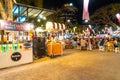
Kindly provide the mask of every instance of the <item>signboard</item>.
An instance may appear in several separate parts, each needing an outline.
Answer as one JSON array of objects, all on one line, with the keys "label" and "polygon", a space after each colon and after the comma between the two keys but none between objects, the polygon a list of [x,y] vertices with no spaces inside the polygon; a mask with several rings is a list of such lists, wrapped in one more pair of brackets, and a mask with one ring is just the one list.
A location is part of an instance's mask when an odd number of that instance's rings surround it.
[{"label": "signboard", "polygon": [[19,52],[15,52],[11,55],[11,59],[14,61],[19,61],[21,58],[22,57],[20,53]]},{"label": "signboard", "polygon": [[22,23],[9,21],[4,20],[0,20],[0,30],[9,30],[22,31],[31,31],[29,30],[34,28],[34,25],[31,23]]}]

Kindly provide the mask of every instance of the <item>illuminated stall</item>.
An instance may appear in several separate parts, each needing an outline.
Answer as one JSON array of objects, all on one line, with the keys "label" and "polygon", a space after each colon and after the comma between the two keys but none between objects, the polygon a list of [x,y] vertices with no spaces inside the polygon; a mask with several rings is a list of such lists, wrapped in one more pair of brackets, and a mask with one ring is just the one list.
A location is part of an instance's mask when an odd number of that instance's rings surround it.
[{"label": "illuminated stall", "polygon": [[46,25],[46,30],[49,32],[53,32],[62,31],[66,29],[66,28],[65,24],[58,23],[54,22],[47,22]]},{"label": "illuminated stall", "polygon": [[[0,20],[0,30],[4,30],[4,33],[2,34],[0,34],[0,43],[1,41],[0,48],[0,68],[4,68],[12,66],[14,66],[22,64],[29,63],[33,61],[32,47],[32,43],[31,45],[30,43],[32,40],[32,32],[34,25],[30,23],[21,23],[8,21],[4,20]],[[28,41],[29,43],[27,43]]]},{"label": "illuminated stall", "polygon": [[[52,37],[49,42],[47,44],[47,49],[48,55],[51,55],[52,56],[61,54],[62,56],[63,52],[63,47],[62,49],[63,43],[62,45],[63,41],[62,42],[63,38],[59,38],[59,40],[55,41]],[[63,32],[63,30],[67,29],[66,28],[65,24],[58,23],[54,22],[47,22],[46,25],[46,30],[50,33],[56,33],[60,31]],[[60,36],[59,35],[59,37],[60,37]]]}]

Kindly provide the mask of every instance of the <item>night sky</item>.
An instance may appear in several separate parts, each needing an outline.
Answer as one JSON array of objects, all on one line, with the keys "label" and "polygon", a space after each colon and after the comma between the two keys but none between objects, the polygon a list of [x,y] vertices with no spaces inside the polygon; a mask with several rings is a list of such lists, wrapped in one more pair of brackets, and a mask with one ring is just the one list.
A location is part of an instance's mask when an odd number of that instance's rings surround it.
[{"label": "night sky", "polygon": [[[78,16],[78,19],[79,17],[78,22],[81,22],[82,18],[83,4],[83,0],[44,0],[44,5],[43,3],[44,7],[44,8],[51,9],[57,10],[55,9],[63,7],[64,4],[67,3],[73,3],[74,6],[78,8],[77,18]],[[89,14],[92,15],[90,14],[94,13],[94,11],[101,7],[103,7],[112,3],[120,3],[120,0],[90,0],[89,3]],[[47,2],[48,1],[50,2]]]},{"label": "night sky", "polygon": [[[66,3],[73,3],[74,6],[78,8],[79,11],[83,10],[82,9],[83,4],[83,0],[44,0],[44,7],[49,9],[53,9],[60,8]],[[120,0],[90,0],[89,7],[89,12],[91,13],[95,11],[97,9],[103,6],[107,5],[111,3],[120,3]],[[47,2],[48,1],[50,2]]]}]

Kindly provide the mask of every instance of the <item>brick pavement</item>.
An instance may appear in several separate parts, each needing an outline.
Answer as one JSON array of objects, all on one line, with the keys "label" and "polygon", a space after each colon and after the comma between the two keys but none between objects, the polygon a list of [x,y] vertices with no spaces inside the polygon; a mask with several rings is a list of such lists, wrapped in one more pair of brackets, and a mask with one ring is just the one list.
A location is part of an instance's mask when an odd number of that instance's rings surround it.
[{"label": "brick pavement", "polygon": [[68,49],[70,50],[65,50],[63,56],[59,56],[52,58],[52,59],[48,57],[42,58],[38,60],[35,60],[33,63],[19,66],[3,69],[0,70],[0,80],[120,80],[120,63],[119,65],[120,57],[120,52],[119,54],[110,52],[111,53],[105,52],[101,52],[97,50],[89,51],[72,50]]}]

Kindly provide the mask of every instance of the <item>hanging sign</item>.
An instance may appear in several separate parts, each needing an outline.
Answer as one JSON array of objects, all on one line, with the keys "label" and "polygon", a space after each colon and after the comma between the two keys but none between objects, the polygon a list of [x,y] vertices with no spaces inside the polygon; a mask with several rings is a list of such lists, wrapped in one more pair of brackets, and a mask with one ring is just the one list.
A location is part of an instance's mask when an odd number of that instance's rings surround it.
[{"label": "hanging sign", "polygon": [[12,47],[14,51],[18,51],[18,44],[12,44]]},{"label": "hanging sign", "polygon": [[1,45],[2,49],[2,52],[8,52],[8,44],[3,44]]}]

